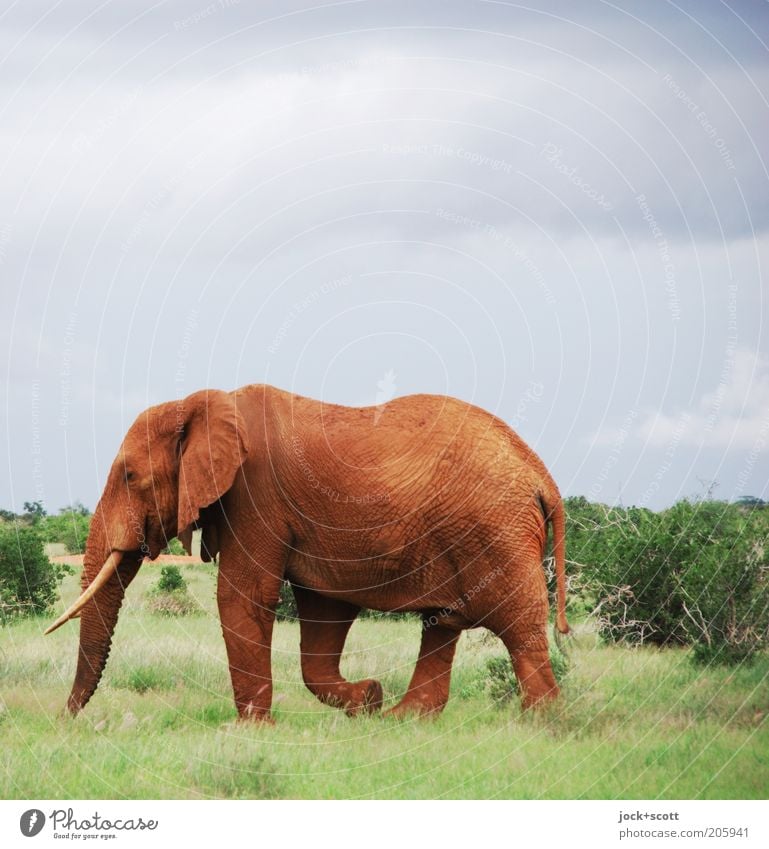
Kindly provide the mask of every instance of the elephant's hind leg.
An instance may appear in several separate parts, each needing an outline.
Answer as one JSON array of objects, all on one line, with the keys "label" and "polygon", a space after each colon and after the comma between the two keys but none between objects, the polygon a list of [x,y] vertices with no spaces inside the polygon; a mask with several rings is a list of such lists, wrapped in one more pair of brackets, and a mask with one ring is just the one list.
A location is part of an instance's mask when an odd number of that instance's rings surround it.
[{"label": "elephant's hind leg", "polygon": [[422,636],[418,660],[407,691],[403,699],[386,714],[399,717],[414,713],[426,715],[439,713],[445,707],[449,694],[451,670],[457,642],[461,631],[442,624],[434,617],[422,616]]},{"label": "elephant's hind leg", "polygon": [[350,683],[342,677],[340,670],[340,659],[347,634],[360,609],[358,606],[339,600],[327,598],[300,586],[293,586],[300,622],[301,644],[301,663],[303,678],[308,689],[323,703],[343,709],[349,715],[374,712],[380,709],[383,695],[380,683],[372,678]]},{"label": "elephant's hind leg", "polygon": [[522,708],[527,709],[541,706],[558,697],[559,689],[550,663],[547,633],[546,606],[543,614],[533,617],[518,611],[510,614],[504,619],[497,618],[490,627],[503,641],[510,655],[514,671],[522,692]]},{"label": "elephant's hind leg", "polygon": [[522,692],[522,706],[524,710],[535,707],[539,707],[557,698],[559,694],[559,688],[554,676],[549,657],[546,633],[532,633],[523,643],[516,637],[502,637],[510,653],[514,671]]}]

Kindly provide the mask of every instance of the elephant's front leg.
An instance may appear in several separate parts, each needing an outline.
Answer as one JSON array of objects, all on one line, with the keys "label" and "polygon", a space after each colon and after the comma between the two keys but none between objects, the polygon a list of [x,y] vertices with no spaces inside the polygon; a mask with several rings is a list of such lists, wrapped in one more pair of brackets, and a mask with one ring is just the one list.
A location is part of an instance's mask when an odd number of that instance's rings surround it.
[{"label": "elephant's front leg", "polygon": [[278,558],[274,563],[271,558],[264,562],[240,564],[235,568],[228,564],[223,556],[219,571],[217,597],[237,711],[241,719],[272,722],[270,715],[272,698],[271,647],[272,634],[282,577],[282,567]]},{"label": "elephant's front leg", "polygon": [[383,694],[381,684],[372,678],[351,683],[343,678],[340,671],[340,659],[347,634],[360,609],[355,605],[339,600],[324,597],[303,587],[293,586],[300,621],[301,643],[301,663],[303,678],[308,689],[323,703],[344,709],[348,715],[375,712],[381,708]]}]

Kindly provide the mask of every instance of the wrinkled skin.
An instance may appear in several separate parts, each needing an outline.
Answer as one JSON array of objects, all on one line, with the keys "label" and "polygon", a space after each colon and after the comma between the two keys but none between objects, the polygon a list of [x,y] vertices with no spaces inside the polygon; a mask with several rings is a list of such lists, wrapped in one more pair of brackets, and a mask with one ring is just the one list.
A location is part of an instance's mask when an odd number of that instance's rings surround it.
[{"label": "wrinkled skin", "polygon": [[[548,659],[548,600],[542,564],[549,520],[553,526],[558,582],[557,628],[566,633],[563,563],[563,513],[559,491],[539,458],[504,423],[480,409],[448,397],[420,395],[396,399],[381,407],[351,408],[321,403],[260,384],[229,393],[210,390],[146,410],[130,428],[113,464],[93,521],[85,553],[82,586],[96,593],[82,608],[78,665],[67,709],[76,714],[92,697],[103,671],[124,593],[145,557],[155,558],[170,539],[178,535],[188,548],[193,528],[203,528],[203,558],[219,557],[217,598],[237,709],[242,718],[268,720],[272,698],[270,646],[281,581],[292,583],[300,616],[302,673],[308,689],[320,700],[353,714],[378,710],[383,691],[377,680],[345,681],[338,666],[347,633],[360,608],[420,612],[423,621],[421,650],[408,690],[391,714],[436,713],[446,705],[455,646],[462,629],[484,626],[500,637],[510,653],[525,707],[542,704],[559,694]],[[111,555],[120,561],[114,573],[99,569]]]}]

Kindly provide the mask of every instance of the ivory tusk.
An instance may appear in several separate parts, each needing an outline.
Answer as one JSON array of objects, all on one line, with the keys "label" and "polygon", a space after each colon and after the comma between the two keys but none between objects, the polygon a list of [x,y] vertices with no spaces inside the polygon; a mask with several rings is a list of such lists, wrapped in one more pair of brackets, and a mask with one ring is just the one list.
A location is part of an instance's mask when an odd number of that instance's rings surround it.
[{"label": "ivory tusk", "polygon": [[83,608],[107,582],[117,570],[123,556],[123,551],[112,551],[102,567],[91,583],[65,613],[60,616],[54,623],[45,630],[44,634],[47,636],[69,620],[78,616]]}]

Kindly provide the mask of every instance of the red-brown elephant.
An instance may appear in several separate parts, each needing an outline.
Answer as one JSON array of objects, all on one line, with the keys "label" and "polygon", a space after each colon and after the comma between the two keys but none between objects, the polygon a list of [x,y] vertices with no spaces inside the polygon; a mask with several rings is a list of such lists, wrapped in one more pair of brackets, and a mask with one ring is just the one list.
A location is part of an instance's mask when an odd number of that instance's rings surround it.
[{"label": "red-brown elephant", "polygon": [[242,718],[269,719],[272,697],[271,638],[281,581],[292,583],[300,617],[302,674],[308,687],[320,700],[353,714],[380,708],[383,690],[377,680],[345,681],[338,666],[348,630],[361,608],[420,612],[423,621],[421,650],[408,690],[392,713],[441,711],[447,701],[454,650],[462,629],[484,626],[500,637],[509,651],[526,707],[554,698],[559,692],[549,663],[547,634],[548,598],[542,565],[548,522],[552,523],[557,582],[557,628],[565,634],[564,515],[559,491],[538,456],[502,421],[475,406],[444,396],[418,395],[400,398],[378,407],[352,408],[318,402],[264,385],[251,385],[231,393],[205,389],[179,401],[158,405],[141,414],[128,432],[114,462],[92,522],[85,555],[81,597],[48,631],[81,613],[79,657],[67,709],[76,714],[92,696],[102,675],[124,593],[145,557],[155,558],[175,535],[188,546],[194,528],[202,528],[204,556],[219,557],[217,598],[237,709]]}]

